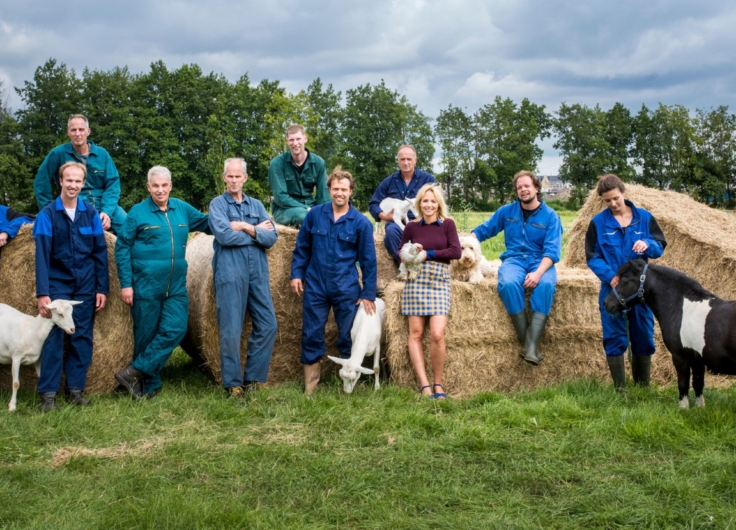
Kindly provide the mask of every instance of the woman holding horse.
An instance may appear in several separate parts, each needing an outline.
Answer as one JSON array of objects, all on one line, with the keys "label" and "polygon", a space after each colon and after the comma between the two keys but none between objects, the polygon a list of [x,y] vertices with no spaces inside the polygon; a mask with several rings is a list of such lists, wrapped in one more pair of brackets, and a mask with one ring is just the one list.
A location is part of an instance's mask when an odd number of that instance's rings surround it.
[{"label": "woman holding horse", "polygon": [[620,390],[626,386],[624,356],[630,341],[632,353],[632,373],[635,384],[649,386],[651,357],[655,350],[653,337],[654,319],[651,309],[644,303],[636,305],[624,315],[612,315],[604,309],[604,300],[620,280],[617,274],[619,267],[628,261],[641,258],[645,260],[660,258],[667,244],[663,232],[652,214],[643,208],[638,208],[630,201],[625,198],[625,185],[617,175],[607,174],[599,177],[597,192],[608,207],[592,219],[587,230],[585,244],[587,264],[601,281],[599,301],[603,333],[603,344],[614,386]]},{"label": "woman holding horse", "polygon": [[[408,343],[409,355],[419,383],[419,390],[422,395],[439,399],[447,398],[442,383],[446,352],[444,336],[450,305],[450,261],[461,257],[461,248],[455,223],[448,215],[441,188],[433,184],[426,184],[418,192],[415,199],[415,207],[422,217],[406,224],[399,250],[408,242],[419,243],[426,255],[417,278],[407,281],[402,293],[402,314],[409,318],[409,336]],[[428,320],[430,339],[430,353],[434,382],[431,386],[426,374],[422,340],[425,324]]]}]

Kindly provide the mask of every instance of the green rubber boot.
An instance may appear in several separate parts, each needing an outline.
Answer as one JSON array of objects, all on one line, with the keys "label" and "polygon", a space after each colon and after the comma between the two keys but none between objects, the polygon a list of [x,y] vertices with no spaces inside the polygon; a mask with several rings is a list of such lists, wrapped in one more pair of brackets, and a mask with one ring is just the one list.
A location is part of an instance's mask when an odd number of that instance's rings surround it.
[{"label": "green rubber boot", "polygon": [[538,350],[538,344],[547,322],[548,316],[541,313],[533,312],[526,332],[523,351],[523,359],[533,365],[537,365],[541,362],[543,358],[542,354]]},{"label": "green rubber boot", "polygon": [[634,382],[636,385],[644,387],[650,387],[651,360],[651,356],[644,356],[632,355],[632,374]]},{"label": "green rubber boot", "polygon": [[625,370],[625,362],[623,354],[618,356],[607,356],[608,363],[612,379],[614,384],[614,388],[618,391],[623,391],[626,385]]},{"label": "green rubber boot", "polygon": [[[528,322],[525,310],[520,312],[515,314],[510,315],[511,319],[513,325],[520,342],[523,345],[525,341],[526,334],[528,327]],[[522,347],[519,354],[521,358],[524,358],[524,351]]]}]

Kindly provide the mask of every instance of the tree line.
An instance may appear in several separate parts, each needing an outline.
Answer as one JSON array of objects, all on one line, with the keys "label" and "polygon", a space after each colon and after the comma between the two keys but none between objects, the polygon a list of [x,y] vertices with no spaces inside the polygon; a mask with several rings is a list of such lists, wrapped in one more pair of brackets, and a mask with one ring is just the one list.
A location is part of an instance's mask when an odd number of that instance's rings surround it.
[{"label": "tree line", "polygon": [[13,113],[7,106],[9,86],[0,90],[0,146],[0,201],[22,211],[34,212],[33,177],[48,151],[66,140],[66,121],[71,114],[81,113],[90,118],[91,140],[110,151],[121,175],[121,205],[127,209],[147,196],[145,171],[153,165],[166,165],[175,177],[173,194],[204,210],[213,196],[222,192],[222,164],[227,157],[244,157],[250,177],[245,192],[267,202],[270,194],[267,179],[269,160],[286,149],[284,130],[290,123],[304,123],[309,137],[308,148],[326,159],[328,170],[339,164],[356,175],[355,205],[363,209],[381,180],[396,170],[395,154],[399,144],[410,143],[416,147],[419,167],[431,171],[436,145],[442,150],[438,175],[453,207],[488,209],[488,202],[505,203],[512,199],[511,178],[520,168],[535,168],[543,153],[537,142],[554,134],[563,161],[559,176],[574,186],[574,200],[580,203],[601,173],[616,172],[627,181],[688,192],[707,203],[732,205],[736,173],[736,117],[723,107],[691,113],[681,105],[642,108],[635,116],[619,102],[606,112],[599,107],[563,103],[554,114],[527,99],[518,103],[498,97],[472,114],[451,105],[441,111],[434,123],[403,95],[382,83],[362,85],[342,93],[318,79],[294,95],[276,81],[264,80],[253,84],[246,73],[233,83],[217,73],[204,74],[197,65],[186,65],[170,71],[162,61],[152,63],[148,72],[133,74],[124,66],[105,71],[84,69],[81,75],[52,58],[36,69],[33,79],[14,89],[24,105]]}]

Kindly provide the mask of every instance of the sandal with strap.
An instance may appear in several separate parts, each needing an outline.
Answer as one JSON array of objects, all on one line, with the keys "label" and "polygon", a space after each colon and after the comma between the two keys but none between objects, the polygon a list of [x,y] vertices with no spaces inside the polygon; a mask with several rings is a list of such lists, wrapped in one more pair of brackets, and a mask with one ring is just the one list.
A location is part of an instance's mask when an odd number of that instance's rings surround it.
[{"label": "sandal with strap", "polygon": [[[442,400],[443,399],[447,399],[447,395],[445,392],[435,392],[434,395],[434,399],[438,399]],[[436,383],[431,386],[436,387],[438,386],[444,391],[444,388],[442,384]]]},{"label": "sandal with strap", "polygon": [[434,397],[434,395],[430,393],[429,395],[425,396],[421,392],[425,389],[432,388],[432,385],[425,385],[427,386],[422,386],[418,388],[419,393],[424,397],[429,397],[427,398],[433,399]]}]

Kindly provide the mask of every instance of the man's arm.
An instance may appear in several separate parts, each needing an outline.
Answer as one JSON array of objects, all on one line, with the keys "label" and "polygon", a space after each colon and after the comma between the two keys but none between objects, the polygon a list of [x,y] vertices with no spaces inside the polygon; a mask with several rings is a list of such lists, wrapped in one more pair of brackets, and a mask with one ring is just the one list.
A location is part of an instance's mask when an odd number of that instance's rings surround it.
[{"label": "man's arm", "polygon": [[311,260],[312,252],[311,227],[311,218],[310,211],[305,218],[299,230],[293,254],[290,277],[292,281],[292,288],[294,288],[294,280],[298,280],[302,282],[305,276],[306,270]]},{"label": "man's arm", "polygon": [[53,149],[45,158],[40,167],[34,180],[34,191],[36,200],[40,211],[53,200],[53,182],[58,178],[57,173],[60,166],[56,153]]},{"label": "man's arm", "polygon": [[503,214],[502,209],[499,209],[486,221],[471,231],[472,236],[473,235],[481,242],[493,237],[504,229],[503,220]]},{"label": "man's arm", "polygon": [[253,238],[242,230],[235,230],[232,226],[227,214],[227,204],[225,200],[222,196],[218,196],[211,201],[209,207],[209,216],[208,225],[210,230],[220,245],[224,247],[237,246],[253,245]]},{"label": "man's arm", "polygon": [[364,223],[360,223],[357,233],[358,251],[358,259],[362,273],[363,288],[361,291],[359,298],[363,300],[375,301],[377,289],[377,261],[372,226],[366,218]]},{"label": "man's arm", "polygon": [[390,179],[386,178],[379,185],[369,202],[369,211],[376,222],[382,220],[381,214],[382,212],[380,205],[381,201],[387,197],[390,184]]},{"label": "man's arm", "polygon": [[100,212],[105,214],[111,218],[117,208],[120,197],[120,177],[117,169],[109,153],[105,150],[103,155],[105,158],[105,187],[102,194]]},{"label": "man's arm", "polygon": [[123,292],[123,300],[127,303],[125,294],[127,289],[129,294],[130,306],[132,303],[133,292],[132,285],[132,260],[131,256],[132,250],[137,234],[137,230],[135,210],[133,208],[126,219],[120,232],[118,233],[114,251],[117,269],[120,286]]},{"label": "man's arm", "polygon": [[316,197],[315,197],[317,205],[325,203],[332,201],[328,191],[326,183],[327,183],[327,175],[325,165],[323,161],[321,164],[321,169],[318,175],[316,186]]},{"label": "man's arm", "polygon": [[284,173],[285,169],[279,160],[273,159],[269,167],[269,184],[271,188],[273,196],[273,200],[280,208],[304,208],[305,205],[292,198],[288,193]]},{"label": "man's arm", "polygon": [[543,246],[543,255],[549,258],[552,262],[552,264],[559,262],[561,254],[562,240],[562,227],[559,216],[556,212],[552,211],[548,216],[549,220],[545,236]]},{"label": "man's arm", "polygon": [[212,234],[209,224],[209,215],[201,212],[186,202],[182,201],[188,218],[189,228],[189,232],[203,232],[207,234]]},{"label": "man's arm", "polygon": [[254,202],[254,209],[256,210],[258,217],[258,224],[254,227],[255,233],[255,243],[265,249],[271,248],[275,244],[278,239],[278,234],[274,225],[271,219],[262,203],[256,199],[252,199]]},{"label": "man's arm", "polygon": [[[92,217],[92,234],[94,238],[94,245],[92,255],[95,267],[96,283],[96,294],[108,295],[109,291],[109,285],[108,262],[107,245],[101,221],[99,216],[93,207],[90,209],[95,213]],[[105,305],[103,300],[102,306]]]},{"label": "man's arm", "polygon": [[33,228],[33,235],[35,242],[36,251],[35,260],[36,296],[39,298],[44,296],[48,297],[50,293],[49,278],[50,258],[53,241],[53,229],[52,222],[45,211],[42,211],[37,218]]}]

